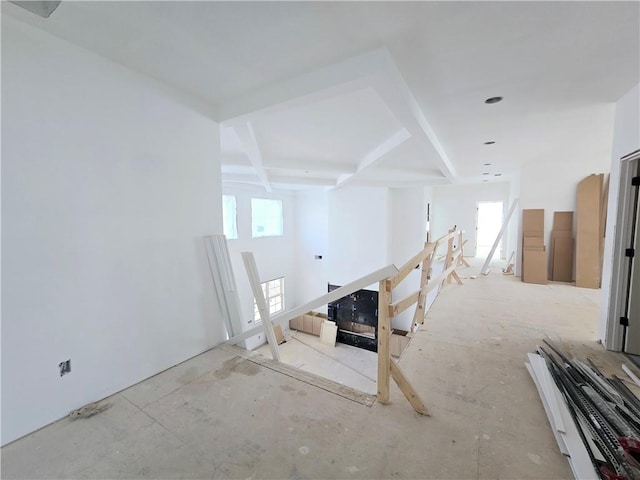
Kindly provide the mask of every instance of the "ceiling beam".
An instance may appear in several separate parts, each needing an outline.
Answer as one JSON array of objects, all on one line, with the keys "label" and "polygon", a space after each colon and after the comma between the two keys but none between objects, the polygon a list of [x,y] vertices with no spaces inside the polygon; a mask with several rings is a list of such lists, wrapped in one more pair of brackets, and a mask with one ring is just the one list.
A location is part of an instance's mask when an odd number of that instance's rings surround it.
[{"label": "ceiling beam", "polygon": [[337,175],[344,174],[355,173],[357,166],[346,164],[343,162],[333,162],[321,160],[306,159],[285,159],[281,158],[273,159],[269,158],[264,161],[264,168],[268,170],[272,169],[287,170],[298,172],[305,171],[312,173],[318,172],[333,173]]},{"label": "ceiling beam", "polygon": [[271,192],[272,188],[263,165],[262,155],[258,145],[252,125],[250,122],[238,123],[232,127],[236,133],[245,153],[249,159],[256,172],[261,184],[267,192]]},{"label": "ceiling beam", "polygon": [[[352,92],[367,88],[373,88],[409,134],[417,139],[425,152],[425,157],[433,161],[449,181],[455,181],[457,174],[445,151],[394,61],[392,56],[386,48],[381,48],[278,83],[223,105],[219,108],[221,125],[225,126],[242,125],[256,118],[310,104],[338,95]],[[341,179],[346,182],[349,177],[345,175]]]},{"label": "ceiling beam", "polygon": [[424,147],[441,171],[449,180],[454,181],[457,176],[456,171],[409,87],[402,76],[389,53],[386,59],[386,76],[375,78],[373,86],[382,99],[395,116]]},{"label": "ceiling beam", "polygon": [[371,151],[365,155],[358,165],[355,173],[342,175],[338,179],[335,187],[341,187],[353,180],[357,175],[366,169],[371,167],[378,162],[388,153],[403,143],[411,137],[411,134],[404,128],[395,133]]}]

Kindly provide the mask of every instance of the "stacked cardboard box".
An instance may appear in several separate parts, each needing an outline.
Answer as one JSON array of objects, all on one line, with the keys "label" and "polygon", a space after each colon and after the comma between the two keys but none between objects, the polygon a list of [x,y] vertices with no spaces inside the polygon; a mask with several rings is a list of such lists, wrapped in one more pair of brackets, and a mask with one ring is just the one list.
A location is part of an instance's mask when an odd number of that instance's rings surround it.
[{"label": "stacked cardboard box", "polygon": [[414,333],[402,330],[394,329],[390,336],[390,344],[389,346],[391,355],[399,358],[403,351],[409,343],[410,340]]},{"label": "stacked cardboard box", "polygon": [[587,177],[578,184],[577,193],[577,221],[576,250],[576,287],[600,288],[601,263],[600,261],[603,226],[604,216],[602,212],[603,195],[602,197],[604,175],[600,174]]},{"label": "stacked cardboard box", "polygon": [[521,275],[522,281],[528,283],[547,284],[547,264],[546,251],[544,243],[544,209],[525,209],[523,212],[523,229],[522,270]]},{"label": "stacked cardboard box", "polygon": [[320,336],[320,332],[323,321],[327,319],[327,315],[322,313],[312,311],[290,320],[290,329],[307,333],[318,336]]},{"label": "stacked cardboard box", "polygon": [[554,212],[553,228],[551,235],[550,261],[551,269],[551,281],[571,282],[573,278],[573,265],[574,251],[573,228],[573,212],[570,211],[566,212]]}]

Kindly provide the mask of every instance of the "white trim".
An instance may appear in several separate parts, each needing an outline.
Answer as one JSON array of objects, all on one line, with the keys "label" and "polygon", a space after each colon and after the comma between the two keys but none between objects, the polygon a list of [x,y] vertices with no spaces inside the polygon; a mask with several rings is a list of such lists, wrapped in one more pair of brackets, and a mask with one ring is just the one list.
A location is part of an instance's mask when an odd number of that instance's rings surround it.
[{"label": "white trim", "polygon": [[273,360],[280,362],[280,355],[277,341],[270,318],[269,309],[266,303],[254,257],[252,252],[241,252],[241,254],[249,280],[259,311],[262,324],[259,328],[264,329],[272,354]]}]

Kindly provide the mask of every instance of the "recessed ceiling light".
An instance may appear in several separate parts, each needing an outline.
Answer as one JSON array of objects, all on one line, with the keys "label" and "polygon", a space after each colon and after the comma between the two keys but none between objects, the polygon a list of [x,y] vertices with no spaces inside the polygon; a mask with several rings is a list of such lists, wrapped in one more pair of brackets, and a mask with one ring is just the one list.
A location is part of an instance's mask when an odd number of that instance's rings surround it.
[{"label": "recessed ceiling light", "polygon": [[500,176],[503,174],[499,173],[497,173],[493,175],[495,176],[498,177],[496,176]]},{"label": "recessed ceiling light", "polygon": [[487,172],[483,172],[482,175],[488,175],[491,173]]},{"label": "recessed ceiling light", "polygon": [[485,103],[488,104],[494,104],[499,102],[503,100],[503,97],[497,96],[495,97],[491,97],[485,100]]},{"label": "recessed ceiling light", "polygon": [[489,163],[485,163],[482,165],[486,166],[490,166],[493,164]]},{"label": "recessed ceiling light", "polygon": [[496,143],[495,141],[488,141],[483,143],[485,144],[483,145],[492,145]]}]

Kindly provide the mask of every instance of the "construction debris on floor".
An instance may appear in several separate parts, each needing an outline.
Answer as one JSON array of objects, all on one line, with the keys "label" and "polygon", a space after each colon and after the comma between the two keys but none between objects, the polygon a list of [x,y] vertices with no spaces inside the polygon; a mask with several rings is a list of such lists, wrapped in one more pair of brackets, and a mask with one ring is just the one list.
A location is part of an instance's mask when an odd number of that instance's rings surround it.
[{"label": "construction debris on floor", "polygon": [[591,361],[587,360],[588,364],[576,359],[569,359],[560,346],[545,338],[546,347],[538,346],[536,352],[528,354],[526,366],[536,385],[560,450],[567,458],[576,479],[600,479],[607,480],[640,479],[640,401],[618,377],[607,378]]}]

